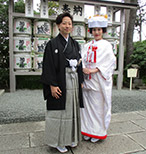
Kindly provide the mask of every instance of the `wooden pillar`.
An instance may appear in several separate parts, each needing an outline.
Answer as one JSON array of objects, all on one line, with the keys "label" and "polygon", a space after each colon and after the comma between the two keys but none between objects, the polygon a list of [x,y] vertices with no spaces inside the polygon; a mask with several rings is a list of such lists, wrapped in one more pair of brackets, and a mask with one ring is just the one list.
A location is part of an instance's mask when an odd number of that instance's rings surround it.
[{"label": "wooden pillar", "polygon": [[124,33],[123,35],[124,26],[123,21],[124,23],[124,9],[121,9],[121,22],[120,33],[120,37],[119,52],[118,66],[119,68],[118,67],[119,70],[117,82],[117,89],[120,90],[123,86],[123,74],[124,60],[124,49],[123,45]]},{"label": "wooden pillar", "polygon": [[14,71],[14,63],[13,48],[13,14],[14,4],[13,0],[9,0],[9,69],[10,85],[10,92],[14,92],[16,89],[16,81]]}]

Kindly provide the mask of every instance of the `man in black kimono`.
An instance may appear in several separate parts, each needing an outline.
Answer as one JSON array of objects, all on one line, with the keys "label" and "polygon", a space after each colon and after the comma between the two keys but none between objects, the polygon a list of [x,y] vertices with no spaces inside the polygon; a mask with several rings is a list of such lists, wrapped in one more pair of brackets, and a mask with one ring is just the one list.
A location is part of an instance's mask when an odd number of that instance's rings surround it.
[{"label": "man in black kimono", "polygon": [[83,82],[82,66],[81,62],[81,58],[79,52],[80,48],[78,43],[69,36],[69,34],[72,30],[72,16],[68,13],[63,13],[58,16],[56,20],[56,24],[57,24],[60,32],[58,36],[48,42],[45,49],[43,63],[43,70],[41,78],[41,82],[43,83],[43,87],[44,97],[47,102],[46,123],[46,127],[45,131],[46,135],[46,143],[50,146],[55,147],[61,152],[66,152],[68,149],[64,146],[69,146],[73,147],[77,146],[78,142],[81,138],[80,129],[80,121],[79,106],[83,108],[82,95],[82,91],[81,86]]}]

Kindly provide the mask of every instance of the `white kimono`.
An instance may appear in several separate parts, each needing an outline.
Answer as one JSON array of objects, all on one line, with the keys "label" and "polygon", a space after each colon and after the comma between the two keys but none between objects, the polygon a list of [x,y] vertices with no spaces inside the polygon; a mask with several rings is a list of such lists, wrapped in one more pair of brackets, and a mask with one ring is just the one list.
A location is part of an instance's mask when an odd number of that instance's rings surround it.
[{"label": "white kimono", "polygon": [[82,52],[83,68],[98,68],[99,72],[93,74],[87,75],[85,75],[83,86],[83,94],[84,108],[81,109],[81,131],[83,135],[99,139],[105,139],[107,136],[107,129],[108,129],[111,117],[111,108],[112,86],[112,76],[116,62],[116,58],[115,57],[112,49],[112,45],[107,41],[102,39],[102,40],[97,41],[93,40],[86,44]]}]

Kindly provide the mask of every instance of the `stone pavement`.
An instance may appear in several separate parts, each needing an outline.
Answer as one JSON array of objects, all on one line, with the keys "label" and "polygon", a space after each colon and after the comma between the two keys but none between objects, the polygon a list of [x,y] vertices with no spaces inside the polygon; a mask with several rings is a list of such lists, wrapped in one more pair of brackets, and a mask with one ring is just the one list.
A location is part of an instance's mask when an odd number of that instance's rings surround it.
[{"label": "stone pavement", "polygon": [[[106,140],[97,142],[98,143],[92,143],[89,141],[82,141],[77,148],[69,148],[69,152],[66,153],[69,154],[146,154],[146,111],[134,111],[136,112],[117,113],[112,115],[112,118],[110,126],[108,132],[108,136]],[[59,153],[56,149],[47,147],[44,142],[44,133],[45,123],[46,122],[43,121],[39,122],[28,122],[20,123],[6,124],[0,125],[0,154],[59,154]]]}]

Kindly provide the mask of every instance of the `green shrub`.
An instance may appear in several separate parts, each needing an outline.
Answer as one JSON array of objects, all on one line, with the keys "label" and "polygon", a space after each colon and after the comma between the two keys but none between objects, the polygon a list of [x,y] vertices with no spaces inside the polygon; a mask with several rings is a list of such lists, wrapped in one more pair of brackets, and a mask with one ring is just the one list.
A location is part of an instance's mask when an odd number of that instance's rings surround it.
[{"label": "green shrub", "polygon": [[134,44],[134,50],[132,55],[131,56],[131,62],[128,67],[129,67],[133,64],[137,64],[139,67],[140,74],[140,78],[144,78],[142,77],[146,76],[146,40],[145,40],[141,42],[139,41],[135,43]]},{"label": "green shrub", "polygon": [[16,76],[16,80],[17,86],[16,84],[16,89],[42,89],[42,84],[40,82],[40,76]]},{"label": "green shrub", "polygon": [[125,65],[124,74],[124,83],[125,85],[128,81],[129,83],[129,78],[127,78],[127,69],[132,67],[132,64],[137,64],[139,67],[139,78],[144,80],[143,81],[146,85],[146,40],[142,41],[141,42],[139,41],[134,43],[134,50],[132,55],[131,56],[131,61],[126,67]]},{"label": "green shrub", "polygon": [[6,68],[0,68],[0,89],[8,89],[9,87],[9,70]]}]

